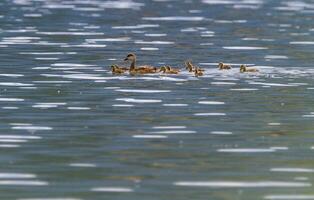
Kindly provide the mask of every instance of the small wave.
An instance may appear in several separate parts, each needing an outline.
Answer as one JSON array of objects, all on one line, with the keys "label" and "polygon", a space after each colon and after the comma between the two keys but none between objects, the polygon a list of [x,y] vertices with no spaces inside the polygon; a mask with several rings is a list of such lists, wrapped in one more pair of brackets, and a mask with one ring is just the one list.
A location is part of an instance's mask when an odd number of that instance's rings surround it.
[{"label": "small wave", "polygon": [[20,98],[0,98],[0,101],[4,101],[13,102],[24,101],[24,99]]},{"label": "small wave", "polygon": [[3,139],[33,139],[38,140],[36,139],[41,139],[43,138],[39,136],[35,136],[21,135],[0,135],[0,138]]},{"label": "small wave", "polygon": [[160,131],[148,132],[150,134],[192,134],[196,133],[196,131],[184,130],[168,130],[164,131]]},{"label": "small wave", "polygon": [[163,104],[163,106],[168,107],[185,107],[189,105],[187,104]]},{"label": "small wave", "polygon": [[171,16],[167,17],[145,17],[141,18],[144,20],[155,21],[202,21],[206,18],[203,17],[201,17],[189,16],[190,17],[185,16]]},{"label": "small wave", "polygon": [[140,25],[130,26],[115,26],[111,28],[113,29],[138,29],[153,28],[157,28],[160,26],[157,24],[138,24]]},{"label": "small wave", "polygon": [[186,182],[181,181],[179,182],[175,182],[174,185],[179,186],[187,186],[200,187],[221,188],[271,188],[276,187],[283,188],[288,187],[286,188],[295,187],[309,187],[313,185],[311,183],[301,182],[293,182],[273,181],[266,181],[252,182],[222,181],[217,181],[197,182],[198,181],[192,182],[194,181]]},{"label": "small wave", "polygon": [[193,115],[198,116],[226,116],[226,114],[224,113],[196,113]]},{"label": "small wave", "polygon": [[152,127],[152,129],[184,129],[187,127],[185,126],[156,126]]},{"label": "small wave", "polygon": [[25,125],[23,126],[13,126],[12,129],[17,130],[30,130],[34,131],[39,130],[52,130],[52,127],[42,126],[31,126]]},{"label": "small wave", "polygon": [[271,168],[270,171],[275,172],[289,172],[304,173],[313,173],[314,171],[314,169],[302,168]]},{"label": "small wave", "polygon": [[18,173],[0,173],[0,179],[26,179],[35,178],[38,177],[34,174],[30,174]]},{"label": "small wave", "polygon": [[74,167],[88,167],[86,168],[96,167],[96,165],[91,163],[70,163],[69,166]]},{"label": "small wave", "polygon": [[19,87],[30,86],[34,86],[34,84],[19,83],[17,82],[0,82],[0,85],[3,86],[15,86]]},{"label": "small wave", "polygon": [[133,103],[158,103],[162,102],[162,100],[150,99],[142,99],[126,98],[118,98],[115,100],[119,101],[123,101]]},{"label": "small wave", "polygon": [[168,138],[168,136],[162,135],[134,135],[131,137],[135,138],[150,139],[159,139]]},{"label": "small wave", "polygon": [[25,186],[46,186],[50,184],[47,182],[41,181],[37,181],[33,180],[35,181],[19,180],[0,180],[0,185],[4,185]]},{"label": "small wave", "polygon": [[143,48],[139,48],[143,51],[158,51],[159,49],[160,48],[148,47],[141,47]]},{"label": "small wave", "polygon": [[247,46],[226,46],[222,48],[225,48],[223,49],[234,50],[263,50],[268,49],[267,47],[263,47]]},{"label": "small wave", "polygon": [[68,110],[89,110],[92,108],[86,107],[75,107],[71,106],[73,107],[67,107]]},{"label": "small wave", "polygon": [[225,103],[226,102],[212,101],[200,101],[197,103],[207,105],[224,105]]},{"label": "small wave", "polygon": [[134,190],[130,188],[120,187],[94,187],[96,188],[92,188],[91,191],[98,192],[115,192],[119,193],[123,192],[121,193],[128,192],[134,192]]},{"label": "small wave", "polygon": [[130,93],[167,93],[172,91],[169,90],[153,90],[137,89],[118,89],[114,91],[116,91]]},{"label": "small wave", "polygon": [[232,135],[233,133],[232,132],[224,131],[212,131],[209,133],[216,135]]},{"label": "small wave", "polygon": [[265,149],[257,148],[231,148],[229,149],[218,149],[217,152],[221,152],[234,153],[266,153],[275,152],[275,150],[270,148]]},{"label": "small wave", "polygon": [[63,35],[68,36],[66,35],[82,36],[93,36],[104,35],[104,33],[96,32],[36,32],[36,34],[43,35]]},{"label": "small wave", "polygon": [[284,194],[282,195],[268,195],[264,196],[264,199],[269,200],[314,200],[314,195],[298,195],[296,194],[292,195],[288,194]]}]

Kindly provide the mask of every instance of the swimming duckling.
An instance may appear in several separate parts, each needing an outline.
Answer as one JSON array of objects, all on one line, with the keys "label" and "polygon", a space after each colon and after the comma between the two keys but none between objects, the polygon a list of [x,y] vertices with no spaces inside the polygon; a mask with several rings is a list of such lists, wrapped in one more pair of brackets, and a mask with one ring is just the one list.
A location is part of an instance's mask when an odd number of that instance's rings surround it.
[{"label": "swimming duckling", "polygon": [[180,71],[180,69],[176,69],[169,66],[166,66],[168,70],[168,72],[170,72],[174,74],[178,74]]},{"label": "swimming duckling", "polygon": [[190,62],[192,61],[185,61],[185,65],[187,70],[190,72],[194,72],[195,70],[195,66]]},{"label": "swimming duckling", "polygon": [[219,70],[228,70],[232,68],[231,65],[225,64],[221,62],[219,62],[218,66]]},{"label": "swimming duckling", "polygon": [[136,55],[132,53],[131,53],[129,54],[128,54],[126,58],[125,57],[124,61],[130,61],[131,63],[129,70],[130,74],[138,74],[153,73],[157,73],[157,68],[152,66],[145,65],[137,67],[136,66]]},{"label": "swimming duckling", "polygon": [[160,72],[162,72],[168,74],[177,74],[181,71],[178,69],[173,69],[172,67],[168,66],[163,66],[160,68]]},{"label": "swimming duckling", "polygon": [[[198,67],[193,65],[191,61],[185,61],[185,63],[186,69],[190,72],[195,72],[196,68],[198,68]],[[198,70],[204,72],[205,70],[199,68]]]},{"label": "swimming duckling", "polygon": [[248,72],[259,72],[259,70],[255,68],[249,68],[245,65],[241,65],[240,67],[240,71],[241,73]]},{"label": "swimming duckling", "polygon": [[198,67],[197,68],[196,66],[195,71],[194,73],[195,77],[202,76],[204,75],[203,71],[205,70],[203,70]]},{"label": "swimming duckling", "polygon": [[115,74],[122,74],[126,72],[126,71],[130,69],[127,68],[125,67],[120,67],[116,65],[112,65],[111,68],[112,73]]}]

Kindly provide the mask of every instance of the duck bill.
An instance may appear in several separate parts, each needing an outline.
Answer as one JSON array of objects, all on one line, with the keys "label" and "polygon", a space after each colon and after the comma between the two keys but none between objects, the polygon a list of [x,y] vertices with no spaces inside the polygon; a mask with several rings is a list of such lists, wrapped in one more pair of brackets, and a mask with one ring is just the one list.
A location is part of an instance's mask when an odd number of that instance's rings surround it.
[{"label": "duck bill", "polygon": [[128,58],[125,58],[124,61],[128,61]]}]

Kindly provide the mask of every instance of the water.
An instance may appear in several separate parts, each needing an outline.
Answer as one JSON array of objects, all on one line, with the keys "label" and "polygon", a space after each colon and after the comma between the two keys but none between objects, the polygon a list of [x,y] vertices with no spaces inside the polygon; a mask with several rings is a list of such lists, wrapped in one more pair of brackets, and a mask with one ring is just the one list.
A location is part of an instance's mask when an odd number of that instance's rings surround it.
[{"label": "water", "polygon": [[[0,3],[0,50],[0,114],[1,118],[0,131],[0,198],[10,200],[35,200],[164,199],[248,199],[284,200],[289,199],[314,199],[313,184],[314,117],[313,98],[314,81],[313,50],[314,39],[312,22],[314,10],[313,2],[308,0],[298,1],[243,0],[239,1],[192,0],[122,0],[118,1],[86,0],[5,0]],[[206,70],[205,76],[196,78],[185,71],[179,75],[114,76],[108,71],[111,64],[124,64],[122,60],[130,52],[136,52],[140,64],[183,66],[183,61],[189,59]],[[255,65],[261,72],[250,74],[239,74],[238,64]],[[231,71],[219,71],[216,67],[221,60],[234,66]]]}]

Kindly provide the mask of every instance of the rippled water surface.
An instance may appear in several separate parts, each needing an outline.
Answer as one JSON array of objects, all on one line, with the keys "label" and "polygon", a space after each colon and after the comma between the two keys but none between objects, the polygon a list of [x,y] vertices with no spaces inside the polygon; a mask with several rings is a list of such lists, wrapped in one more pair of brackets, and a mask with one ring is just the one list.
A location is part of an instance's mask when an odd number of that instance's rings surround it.
[{"label": "rippled water surface", "polygon": [[[313,23],[314,3],[309,0],[298,1],[244,0],[112,0],[2,0],[0,4],[0,118],[0,198],[8,200],[97,200],[103,199],[136,200],[140,199],[177,200],[191,199],[240,200],[264,199],[269,200],[314,199],[314,159],[314,79],[314,27]],[[180,75],[166,75],[159,74],[136,76],[111,74],[109,66],[113,64],[125,65],[123,58],[130,52],[136,52],[139,64],[183,66],[183,61],[189,59],[206,70],[204,76],[196,77],[184,70]],[[239,63],[259,68],[259,73],[239,73]],[[234,69],[227,71],[219,71],[216,64],[221,61],[232,64]]]}]

